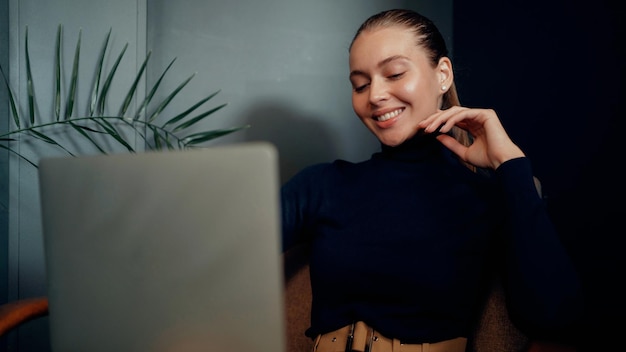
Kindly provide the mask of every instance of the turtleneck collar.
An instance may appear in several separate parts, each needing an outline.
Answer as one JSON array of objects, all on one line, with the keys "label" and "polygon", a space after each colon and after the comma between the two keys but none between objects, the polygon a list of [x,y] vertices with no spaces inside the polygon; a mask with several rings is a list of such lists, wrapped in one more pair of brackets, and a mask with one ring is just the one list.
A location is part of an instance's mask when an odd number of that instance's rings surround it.
[{"label": "turtleneck collar", "polygon": [[442,154],[442,149],[446,148],[435,138],[436,134],[428,134],[418,133],[401,144],[393,147],[381,143],[381,151],[374,154],[373,158],[383,158],[407,161],[416,161]]}]

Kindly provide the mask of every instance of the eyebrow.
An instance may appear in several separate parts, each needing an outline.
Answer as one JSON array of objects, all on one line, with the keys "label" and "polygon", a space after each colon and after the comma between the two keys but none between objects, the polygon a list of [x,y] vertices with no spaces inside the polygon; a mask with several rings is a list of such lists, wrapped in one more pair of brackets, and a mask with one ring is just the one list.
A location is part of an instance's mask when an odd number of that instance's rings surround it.
[{"label": "eyebrow", "polygon": [[[398,55],[393,55],[380,61],[377,65],[379,68],[393,61],[400,60],[409,60],[406,56]],[[357,76],[361,75],[365,76],[366,74],[362,71],[357,70],[353,70],[352,72],[351,70],[349,77]]]}]

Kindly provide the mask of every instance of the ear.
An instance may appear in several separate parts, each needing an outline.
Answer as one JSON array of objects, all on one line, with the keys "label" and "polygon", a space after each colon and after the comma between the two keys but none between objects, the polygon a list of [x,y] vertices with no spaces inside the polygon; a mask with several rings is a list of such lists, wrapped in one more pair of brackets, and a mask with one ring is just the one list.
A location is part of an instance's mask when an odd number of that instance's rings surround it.
[{"label": "ear", "polygon": [[453,82],[454,78],[453,76],[453,72],[451,60],[447,57],[442,57],[439,61],[437,68],[437,73],[441,87],[443,92],[447,91]]}]

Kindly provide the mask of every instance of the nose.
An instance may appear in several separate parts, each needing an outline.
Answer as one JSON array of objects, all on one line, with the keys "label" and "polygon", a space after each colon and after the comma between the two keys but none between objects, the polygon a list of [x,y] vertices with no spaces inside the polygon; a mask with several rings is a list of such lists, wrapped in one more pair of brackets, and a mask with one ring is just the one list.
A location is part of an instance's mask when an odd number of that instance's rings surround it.
[{"label": "nose", "polygon": [[387,84],[383,81],[379,80],[373,80],[370,82],[369,93],[369,100],[371,104],[378,104],[379,102],[387,100],[389,97],[389,93]]}]

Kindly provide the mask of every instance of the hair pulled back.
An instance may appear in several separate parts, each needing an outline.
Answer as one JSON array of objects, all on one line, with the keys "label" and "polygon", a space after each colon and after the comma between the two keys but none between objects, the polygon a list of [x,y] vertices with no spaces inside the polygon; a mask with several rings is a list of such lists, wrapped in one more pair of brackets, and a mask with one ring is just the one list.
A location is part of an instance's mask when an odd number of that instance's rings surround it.
[{"label": "hair pulled back", "polygon": [[[391,9],[374,14],[361,24],[351,42],[350,50],[354,42],[362,32],[383,28],[398,26],[404,27],[412,31],[415,37],[415,44],[425,50],[433,66],[438,65],[440,58],[448,56],[448,50],[444,38],[434,23],[428,18],[414,11],[405,9]],[[453,81],[449,90],[444,93],[441,108],[446,109],[452,106],[459,106],[460,104],[455,84]],[[453,136],[460,142],[465,145],[470,145],[470,138],[467,132],[455,126],[452,130]]]}]

